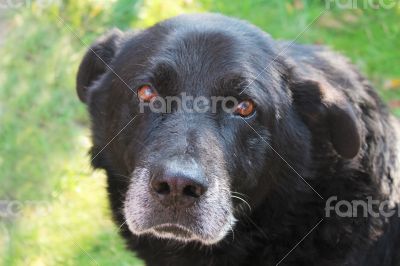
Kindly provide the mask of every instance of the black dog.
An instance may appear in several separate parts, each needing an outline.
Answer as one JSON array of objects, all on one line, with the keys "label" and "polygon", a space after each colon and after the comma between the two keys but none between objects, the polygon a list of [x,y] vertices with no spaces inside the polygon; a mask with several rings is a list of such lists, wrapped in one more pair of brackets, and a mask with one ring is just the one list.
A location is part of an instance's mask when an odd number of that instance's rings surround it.
[{"label": "black dog", "polygon": [[346,59],[322,47],[297,45],[273,40],[270,36],[248,23],[219,15],[203,14],[174,17],[140,32],[125,33],[115,30],[98,40],[85,55],[78,72],[77,89],[80,99],[87,104],[92,120],[93,147],[91,151],[94,167],[107,170],[111,207],[116,221],[130,248],[150,265],[363,265],[400,266],[400,226],[398,215],[387,217],[373,215],[345,217],[330,207],[340,200],[373,200],[390,202],[382,210],[395,210],[399,200],[398,148],[397,121],[392,117],[371,86]]}]

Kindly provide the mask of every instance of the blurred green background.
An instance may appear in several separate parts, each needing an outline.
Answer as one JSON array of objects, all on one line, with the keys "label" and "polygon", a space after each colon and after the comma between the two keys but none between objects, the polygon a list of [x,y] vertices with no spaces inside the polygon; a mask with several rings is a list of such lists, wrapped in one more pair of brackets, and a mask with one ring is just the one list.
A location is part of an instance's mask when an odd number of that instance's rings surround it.
[{"label": "blurred green background", "polygon": [[[0,261],[0,265],[144,265],[125,249],[110,218],[106,197],[104,172],[90,170],[87,152],[90,145],[88,128],[89,122],[84,106],[76,98],[74,81],[78,65],[88,45],[97,37],[112,27],[118,27],[125,30],[150,26],[158,21],[181,13],[210,11],[223,13],[248,20],[280,39],[296,39],[302,43],[315,43],[328,45],[350,57],[371,80],[395,113],[400,115],[400,9],[398,4],[393,8],[387,9],[377,6],[359,4],[366,1],[352,1],[359,3],[358,8],[344,8],[342,0],[338,5],[332,0],[328,6],[324,1],[288,0],[240,1],[182,0],[172,1],[154,0],[132,1],[127,0],[11,1],[0,1]],[[379,0],[374,2],[387,3],[399,2]],[[307,26],[314,21],[306,31]]]}]

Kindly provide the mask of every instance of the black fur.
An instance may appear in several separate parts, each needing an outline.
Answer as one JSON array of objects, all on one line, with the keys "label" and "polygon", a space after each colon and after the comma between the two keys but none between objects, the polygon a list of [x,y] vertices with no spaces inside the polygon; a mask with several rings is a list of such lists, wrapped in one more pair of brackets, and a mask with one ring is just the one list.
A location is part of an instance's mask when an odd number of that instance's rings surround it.
[{"label": "black fur", "polygon": [[[380,217],[356,218],[325,217],[325,201],[331,196],[349,200],[366,200],[370,195],[373,199],[399,201],[398,145],[397,124],[371,86],[345,58],[320,46],[306,46],[277,41],[248,23],[218,15],[205,14],[177,16],[140,32],[124,33],[114,30],[95,43],[86,55],[79,69],[77,84],[79,97],[88,105],[92,121],[93,147],[91,151],[94,167],[105,169],[108,176],[108,190],[115,220],[128,244],[149,265],[278,265],[367,265],[400,266],[400,224],[398,216],[388,219]],[[230,190],[246,195],[251,211],[241,201],[233,200],[234,215],[238,220],[231,233],[214,245],[205,245],[198,242],[181,243],[174,240],[160,240],[150,235],[134,236],[125,223],[123,208],[132,172],[139,165],[152,165],[169,158],[181,149],[182,138],[193,144],[192,153],[209,173],[224,169],[228,171]],[[138,102],[135,92],[139,85],[150,81],[162,96],[177,95],[182,92],[196,96],[233,96],[239,99],[253,99],[257,105],[256,114],[244,119],[223,113],[211,114],[169,114],[139,113]],[[211,160],[217,156],[211,152],[219,149],[223,152],[222,161]],[[121,133],[116,135],[135,115],[139,115]],[[291,253],[287,253],[309,233]]]}]

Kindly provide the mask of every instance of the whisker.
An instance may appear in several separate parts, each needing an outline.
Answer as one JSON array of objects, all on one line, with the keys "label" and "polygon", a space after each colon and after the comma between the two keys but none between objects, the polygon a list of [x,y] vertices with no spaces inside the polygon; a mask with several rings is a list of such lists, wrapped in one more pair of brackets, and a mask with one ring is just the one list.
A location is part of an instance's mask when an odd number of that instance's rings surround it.
[{"label": "whisker", "polygon": [[119,230],[123,227],[121,226],[124,226],[126,222],[126,220],[119,226],[118,230]]},{"label": "whisker", "polygon": [[130,179],[130,177],[125,175],[119,174],[113,174],[111,175],[115,176],[113,175],[118,176]]},{"label": "whisker", "polygon": [[131,178],[131,177],[119,174],[112,174],[113,178],[114,176],[119,178],[125,181],[129,182]]},{"label": "whisker", "polygon": [[247,205],[250,211],[251,213],[252,211],[251,206],[250,205],[247,201],[240,197],[239,196],[231,195],[232,198],[235,198],[240,200]]}]

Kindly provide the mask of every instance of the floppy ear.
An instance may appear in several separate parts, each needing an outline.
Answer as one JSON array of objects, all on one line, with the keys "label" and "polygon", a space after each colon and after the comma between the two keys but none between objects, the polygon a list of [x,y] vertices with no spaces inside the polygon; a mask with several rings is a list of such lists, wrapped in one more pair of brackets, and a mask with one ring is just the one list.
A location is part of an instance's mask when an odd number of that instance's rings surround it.
[{"label": "floppy ear", "polygon": [[86,53],[81,63],[77,74],[76,87],[79,98],[82,102],[86,103],[88,93],[88,89],[90,85],[109,69],[109,65],[114,57],[118,49],[120,39],[122,38],[123,33],[117,29],[113,29],[98,39],[89,49]]},{"label": "floppy ear", "polygon": [[361,146],[361,141],[360,128],[354,111],[348,99],[340,91],[336,90],[328,85],[322,85],[318,82],[309,80],[291,83],[291,90],[293,94],[293,100],[297,110],[299,111],[305,122],[311,129],[322,125],[326,130],[329,140],[338,154],[344,158],[351,159],[357,155]]}]

